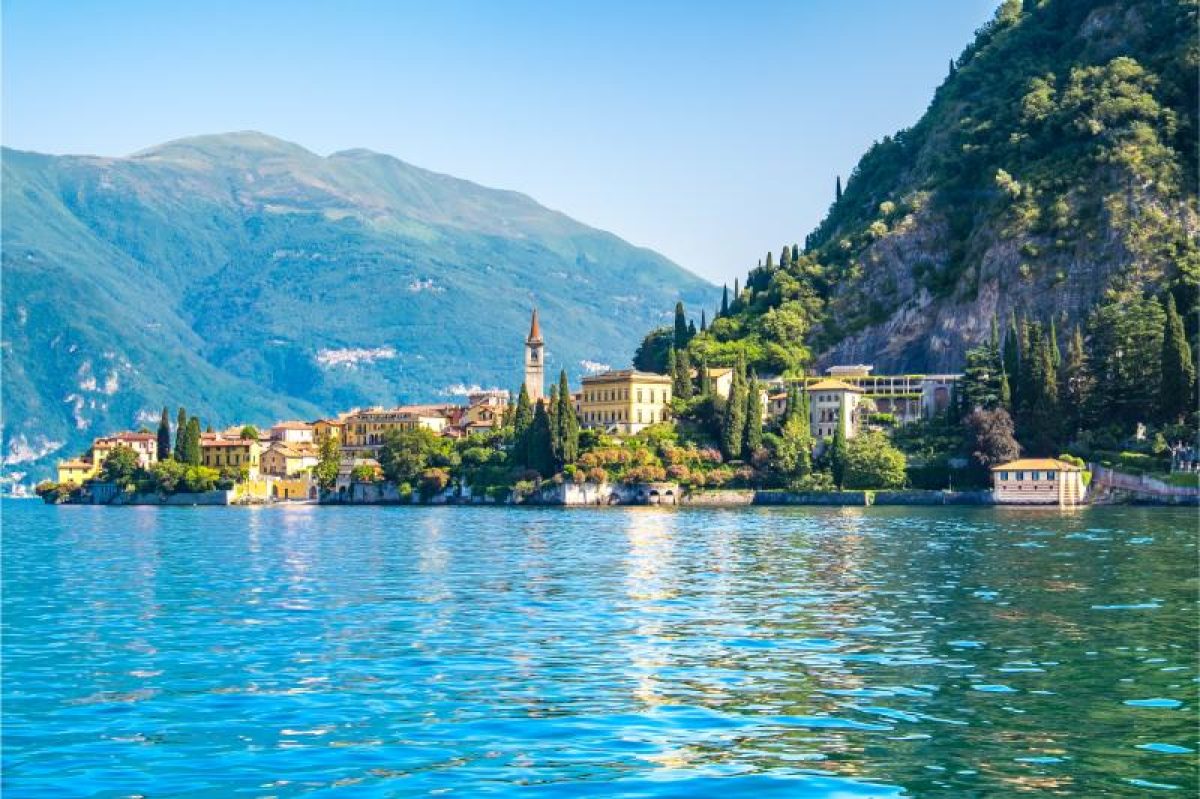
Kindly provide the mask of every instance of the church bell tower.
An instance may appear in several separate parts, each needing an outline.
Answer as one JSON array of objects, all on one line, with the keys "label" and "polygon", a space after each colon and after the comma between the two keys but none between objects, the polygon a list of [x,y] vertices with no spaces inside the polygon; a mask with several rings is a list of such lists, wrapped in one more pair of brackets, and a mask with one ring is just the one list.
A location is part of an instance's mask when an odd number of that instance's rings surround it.
[{"label": "church bell tower", "polygon": [[533,309],[530,332],[525,344],[525,359],[524,363],[525,373],[524,384],[531,402],[536,405],[537,401],[544,398],[544,342],[541,335],[537,310]]}]

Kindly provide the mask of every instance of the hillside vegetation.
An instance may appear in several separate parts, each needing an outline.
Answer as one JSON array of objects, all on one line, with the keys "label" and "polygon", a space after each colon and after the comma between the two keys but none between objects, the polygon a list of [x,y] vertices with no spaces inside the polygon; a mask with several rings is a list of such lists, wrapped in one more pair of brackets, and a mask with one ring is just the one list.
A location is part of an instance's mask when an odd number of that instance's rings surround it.
[{"label": "hillside vegetation", "polygon": [[760,373],[797,372],[839,362],[872,362],[880,373],[962,370],[968,350],[987,341],[993,321],[1024,317],[1054,328],[1062,350],[1076,325],[1092,340],[1098,336],[1097,320],[1136,311],[1147,295],[1162,304],[1172,294],[1195,350],[1200,256],[1197,252],[1197,3],[1193,0],[1007,0],[956,60],[922,118],[910,128],[880,140],[861,158],[823,221],[803,241],[767,255],[727,299],[727,310],[692,342],[693,358],[705,356],[710,364],[731,364],[740,351]]}]

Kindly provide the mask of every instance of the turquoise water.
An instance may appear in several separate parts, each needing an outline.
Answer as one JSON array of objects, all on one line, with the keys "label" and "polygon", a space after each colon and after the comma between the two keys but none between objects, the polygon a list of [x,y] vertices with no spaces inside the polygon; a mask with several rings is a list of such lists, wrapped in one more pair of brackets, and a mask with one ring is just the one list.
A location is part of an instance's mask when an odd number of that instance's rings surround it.
[{"label": "turquoise water", "polygon": [[49,507],[31,501],[3,504],[3,789],[8,797],[426,796],[1001,796],[1027,792],[1076,796],[1196,795],[1197,787],[1197,556],[1195,511],[1166,509],[1018,510],[933,508],[577,511],[443,508],[188,509]]}]

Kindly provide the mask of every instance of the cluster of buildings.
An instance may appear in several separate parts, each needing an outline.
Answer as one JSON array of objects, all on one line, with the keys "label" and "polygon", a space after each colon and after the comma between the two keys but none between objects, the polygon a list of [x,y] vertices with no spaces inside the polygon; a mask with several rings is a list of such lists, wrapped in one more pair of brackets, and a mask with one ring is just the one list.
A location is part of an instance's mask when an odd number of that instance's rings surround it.
[{"label": "cluster of buildings", "polygon": [[[357,467],[379,468],[375,459],[390,430],[427,429],[439,435],[457,437],[493,431],[502,425],[511,397],[505,390],[485,390],[469,394],[466,403],[423,404],[355,409],[327,419],[279,422],[256,439],[244,438],[240,427],[201,435],[202,464],[215,469],[244,468],[250,483],[261,484],[259,492],[278,499],[313,498],[317,491],[310,474],[318,462],[321,442],[336,436],[342,453],[339,483],[346,482]],[[796,383],[808,394],[811,431],[818,440],[833,436],[840,424],[847,439],[861,430],[885,422],[899,426],[934,415],[949,406],[959,375],[873,375],[870,364],[830,366],[823,376],[763,379],[762,397],[764,419],[785,413],[789,386]],[[571,395],[580,426],[628,436],[671,418],[672,376],[621,368],[583,377],[580,390]],[[1015,502],[1077,503],[1084,493],[1079,468],[1061,461],[1027,461],[1009,463],[993,471],[997,498]],[[57,482],[78,484],[95,477],[108,454],[118,445],[132,448],[142,466],[149,467],[159,458],[155,434],[127,432],[96,438],[87,457],[60,462]],[[545,346],[536,309],[524,344],[524,388],[533,403],[545,400]],[[727,398],[732,387],[733,369],[712,368],[709,375],[716,393]]]}]

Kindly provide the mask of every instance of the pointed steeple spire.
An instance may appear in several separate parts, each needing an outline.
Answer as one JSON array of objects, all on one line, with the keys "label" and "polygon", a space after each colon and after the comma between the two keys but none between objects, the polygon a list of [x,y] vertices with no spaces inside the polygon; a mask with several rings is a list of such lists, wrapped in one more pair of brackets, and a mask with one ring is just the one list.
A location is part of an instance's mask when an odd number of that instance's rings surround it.
[{"label": "pointed steeple spire", "polygon": [[535,308],[532,312],[531,326],[529,335],[527,341],[531,343],[542,341],[537,309]]}]

